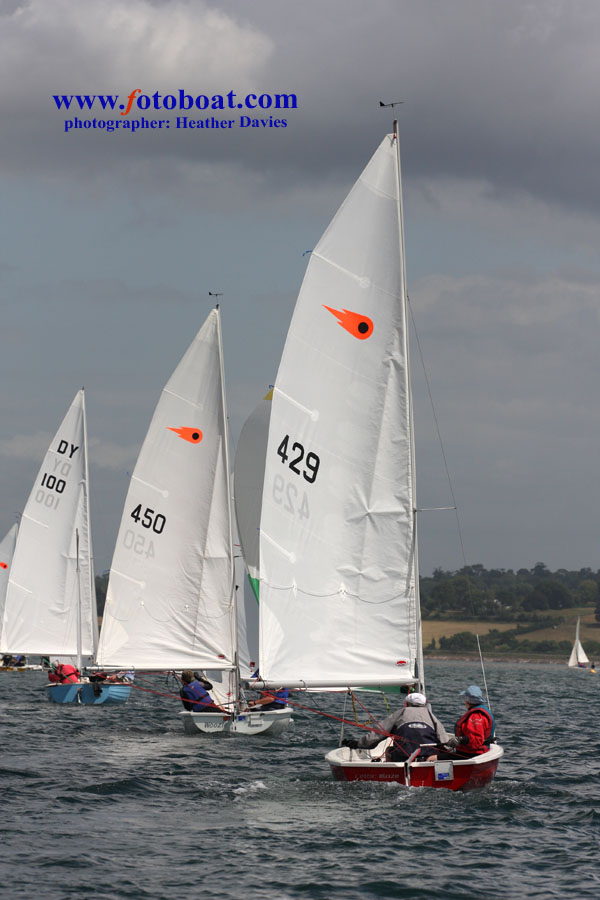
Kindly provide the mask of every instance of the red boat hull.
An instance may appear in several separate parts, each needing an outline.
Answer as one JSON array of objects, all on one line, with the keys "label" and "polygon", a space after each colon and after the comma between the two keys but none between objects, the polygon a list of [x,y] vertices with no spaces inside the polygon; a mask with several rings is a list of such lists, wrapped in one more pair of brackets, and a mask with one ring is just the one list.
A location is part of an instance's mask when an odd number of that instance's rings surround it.
[{"label": "red boat hull", "polygon": [[365,781],[387,783],[398,783],[406,786],[436,788],[456,791],[481,789],[491,782],[495,776],[499,760],[503,754],[502,749],[496,744],[488,753],[466,760],[413,763],[409,766],[402,763],[392,763],[369,758],[361,759],[357,753],[340,748],[327,754],[326,758],[330,764],[335,781]]}]

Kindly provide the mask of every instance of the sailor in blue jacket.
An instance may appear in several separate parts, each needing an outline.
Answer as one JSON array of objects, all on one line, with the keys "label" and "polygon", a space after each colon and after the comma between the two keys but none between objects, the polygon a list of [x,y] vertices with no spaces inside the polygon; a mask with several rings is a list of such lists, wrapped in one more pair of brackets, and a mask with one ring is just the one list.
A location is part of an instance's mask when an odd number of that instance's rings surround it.
[{"label": "sailor in blue jacket", "polygon": [[[279,688],[276,692],[270,691],[263,691],[258,699],[249,701],[248,706],[250,708],[259,707],[261,711],[284,709],[286,707],[289,696],[289,690],[285,688]],[[256,679],[261,678],[257,669],[252,675],[252,679]]]},{"label": "sailor in blue jacket", "polygon": [[202,677],[201,681],[194,677],[194,673],[190,670],[184,670],[181,677],[183,682],[180,694],[185,709],[194,712],[217,712],[226,713],[226,711],[216,704],[208,692],[212,687],[212,683]]}]

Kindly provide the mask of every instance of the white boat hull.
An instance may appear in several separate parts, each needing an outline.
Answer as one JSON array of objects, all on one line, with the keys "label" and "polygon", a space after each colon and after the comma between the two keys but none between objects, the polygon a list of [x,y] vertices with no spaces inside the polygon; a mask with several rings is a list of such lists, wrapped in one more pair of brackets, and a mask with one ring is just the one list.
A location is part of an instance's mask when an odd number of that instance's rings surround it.
[{"label": "white boat hull", "polygon": [[288,728],[291,720],[292,708],[286,707],[280,710],[270,710],[262,712],[248,711],[235,716],[226,716],[221,713],[200,713],[184,711],[180,713],[185,733],[190,735],[205,734],[238,734],[243,735],[266,734],[273,736],[279,735]]}]

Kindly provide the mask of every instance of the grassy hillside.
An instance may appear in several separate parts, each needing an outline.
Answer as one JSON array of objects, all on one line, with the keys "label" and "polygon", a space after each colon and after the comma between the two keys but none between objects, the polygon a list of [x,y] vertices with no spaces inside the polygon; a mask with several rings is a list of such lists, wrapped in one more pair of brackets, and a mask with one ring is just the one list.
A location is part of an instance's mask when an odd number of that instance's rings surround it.
[{"label": "grassy hillside", "polygon": [[[565,648],[550,647],[546,649],[542,646],[534,652],[531,647],[539,642],[565,643],[570,647],[574,641],[577,617],[580,617],[580,639],[589,656],[600,662],[600,653],[592,646],[600,644],[600,624],[595,621],[595,608],[587,606],[556,610],[550,610],[545,613],[546,622],[544,627],[535,628],[535,623],[519,622],[519,629],[524,629],[522,633],[515,634],[517,645],[511,652],[489,648],[485,651],[488,655],[511,656],[518,655],[518,646],[526,643],[525,654],[533,656],[561,657],[568,653]],[[435,638],[437,652],[441,655],[448,651],[440,648],[440,638],[448,638],[467,632],[478,635],[482,638],[492,632],[511,632],[515,627],[515,623],[500,623],[492,621],[458,620],[430,620],[423,621],[423,643],[427,648]],[[556,620],[556,624],[548,625],[548,619]],[[456,649],[457,654],[464,651]]]}]

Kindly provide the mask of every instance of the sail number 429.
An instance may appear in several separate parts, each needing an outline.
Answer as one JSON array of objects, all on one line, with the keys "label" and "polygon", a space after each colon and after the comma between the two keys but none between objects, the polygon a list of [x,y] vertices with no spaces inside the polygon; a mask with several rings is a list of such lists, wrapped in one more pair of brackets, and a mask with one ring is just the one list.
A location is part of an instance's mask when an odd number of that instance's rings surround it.
[{"label": "sail number 429", "polygon": [[314,483],[316,479],[320,463],[320,459],[318,455],[310,450],[305,456],[305,449],[303,445],[298,442],[293,442],[290,450],[290,438],[287,434],[280,444],[277,450],[277,455],[280,456],[282,463],[288,463],[289,468],[295,473],[302,476],[308,483]]},{"label": "sail number 429", "polygon": [[166,519],[164,515],[155,513],[154,509],[146,508],[143,513],[141,503],[130,514],[136,523],[140,523],[144,528],[151,529],[157,534],[162,534],[166,523]]}]

